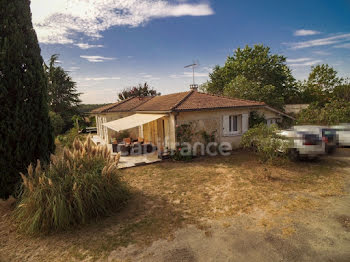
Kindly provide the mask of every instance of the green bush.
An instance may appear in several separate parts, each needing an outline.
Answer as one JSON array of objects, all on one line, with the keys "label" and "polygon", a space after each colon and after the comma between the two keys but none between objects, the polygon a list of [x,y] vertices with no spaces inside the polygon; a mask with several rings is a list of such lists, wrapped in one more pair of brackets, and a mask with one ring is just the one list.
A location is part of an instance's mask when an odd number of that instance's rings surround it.
[{"label": "green bush", "polygon": [[62,117],[58,114],[52,111],[50,111],[49,114],[50,119],[53,129],[54,135],[56,136],[60,134],[61,134],[62,131],[64,126],[64,121]]},{"label": "green bush", "polygon": [[187,147],[186,143],[191,143],[194,134],[191,121],[190,123],[185,124],[177,125],[175,130],[176,134],[176,141],[177,143],[176,150],[172,151],[171,156],[172,159],[176,161],[188,161],[192,160],[193,156],[193,152]]},{"label": "green bush", "polygon": [[193,159],[193,152],[189,150],[187,150],[187,147],[183,145],[184,146],[177,146],[175,150],[171,153],[171,159],[175,160],[176,161],[189,161]]},{"label": "green bush", "polygon": [[51,160],[49,166],[41,167],[39,160],[35,168],[31,164],[28,168],[27,175],[21,174],[23,181],[22,187],[23,191],[19,202],[14,213],[14,218],[18,225],[19,230],[28,234],[47,233],[67,229],[74,226],[85,223],[94,218],[105,215],[113,211],[117,211],[124,206],[128,198],[129,194],[128,188],[120,179],[117,167],[120,155],[112,156],[106,146],[94,146],[89,136],[84,143],[76,139],[73,144],[73,149],[64,148],[64,153],[60,156],[51,155]]},{"label": "green bush", "polygon": [[79,132],[77,127],[73,127],[64,134],[62,135],[58,135],[57,138],[59,142],[60,142],[63,147],[67,147],[72,148],[74,140],[77,138],[81,140],[85,139],[85,136],[83,135],[79,135]]},{"label": "green bush", "polygon": [[176,137],[176,141],[181,145],[184,143],[191,143],[194,134],[191,121],[190,122],[186,124],[176,125],[176,131],[175,129]]},{"label": "green bush", "polygon": [[278,129],[276,125],[272,125],[271,128],[264,124],[260,124],[253,128],[249,129],[242,137],[241,146],[244,148],[250,149],[255,151],[263,162],[269,161],[273,161],[286,156],[287,149],[289,144],[278,135],[276,133]]}]

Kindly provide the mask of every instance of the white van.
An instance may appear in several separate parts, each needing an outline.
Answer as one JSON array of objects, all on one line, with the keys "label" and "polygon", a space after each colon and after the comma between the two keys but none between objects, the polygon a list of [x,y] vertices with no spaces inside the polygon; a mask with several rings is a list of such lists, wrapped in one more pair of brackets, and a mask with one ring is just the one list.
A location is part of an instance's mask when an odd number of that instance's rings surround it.
[{"label": "white van", "polygon": [[292,129],[288,130],[283,130],[277,133],[290,142],[289,154],[292,159],[299,159],[300,157],[315,158],[321,155],[325,155],[325,143],[322,139],[322,135],[318,131],[312,130],[299,130]]},{"label": "white van", "polygon": [[339,124],[341,125],[337,125],[330,127],[336,130],[338,143],[339,146],[350,146],[350,124]]}]

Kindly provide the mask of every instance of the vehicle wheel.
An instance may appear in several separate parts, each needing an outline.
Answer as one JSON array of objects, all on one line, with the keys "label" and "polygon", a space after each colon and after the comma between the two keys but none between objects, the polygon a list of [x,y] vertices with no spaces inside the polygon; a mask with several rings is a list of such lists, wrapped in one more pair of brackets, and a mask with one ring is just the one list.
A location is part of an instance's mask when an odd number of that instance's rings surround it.
[{"label": "vehicle wheel", "polygon": [[326,149],[326,153],[329,154],[333,154],[335,152],[336,148],[334,147],[327,147]]},{"label": "vehicle wheel", "polygon": [[296,149],[293,149],[289,150],[289,155],[288,153],[289,158],[293,161],[298,161],[300,158],[299,153]]}]

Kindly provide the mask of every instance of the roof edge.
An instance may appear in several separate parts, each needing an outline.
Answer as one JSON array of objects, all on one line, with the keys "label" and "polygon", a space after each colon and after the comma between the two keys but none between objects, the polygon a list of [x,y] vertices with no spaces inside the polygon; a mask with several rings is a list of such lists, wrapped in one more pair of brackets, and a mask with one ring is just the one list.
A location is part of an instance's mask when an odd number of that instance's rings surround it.
[{"label": "roof edge", "polygon": [[190,97],[194,92],[198,92],[194,90],[190,90],[187,95],[176,104],[170,109],[173,111],[175,111],[176,108],[181,105],[184,101],[188,99],[189,95]]},{"label": "roof edge", "polygon": [[273,108],[267,105],[265,107],[270,110],[274,112],[289,118],[293,120],[295,120],[295,118],[283,112]]},{"label": "roof edge", "polygon": [[170,113],[174,111],[161,110],[157,111],[152,110],[154,111],[146,110],[144,111],[140,110],[136,110],[134,111],[130,111],[132,112],[142,114],[147,114],[147,113],[151,114],[155,114]]},{"label": "roof edge", "polygon": [[218,97],[223,98],[234,100],[244,101],[245,102],[249,102],[260,103],[262,105],[266,105],[266,103],[261,101],[251,100],[239,98],[226,96],[225,95],[211,94],[212,93],[198,92],[197,90],[198,93],[207,95],[214,96]]},{"label": "roof edge", "polygon": [[267,106],[265,105],[243,105],[239,106],[233,106],[221,107],[207,108],[189,109],[177,109],[173,111],[175,112],[184,112],[197,111],[214,110],[226,109],[243,108],[262,108]]}]

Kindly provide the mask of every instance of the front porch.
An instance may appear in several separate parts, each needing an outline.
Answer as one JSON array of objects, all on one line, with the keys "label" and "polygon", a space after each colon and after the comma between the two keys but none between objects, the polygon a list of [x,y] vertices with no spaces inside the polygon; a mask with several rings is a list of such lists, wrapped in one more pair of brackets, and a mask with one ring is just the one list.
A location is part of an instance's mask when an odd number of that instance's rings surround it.
[{"label": "front porch", "polygon": [[92,139],[96,144],[107,145],[110,150],[114,153],[121,152],[120,168],[124,168],[161,161],[162,157],[168,154],[175,143],[175,136],[174,117],[169,114],[135,114],[115,120],[107,122],[102,124],[103,128],[102,138],[99,134]]}]

